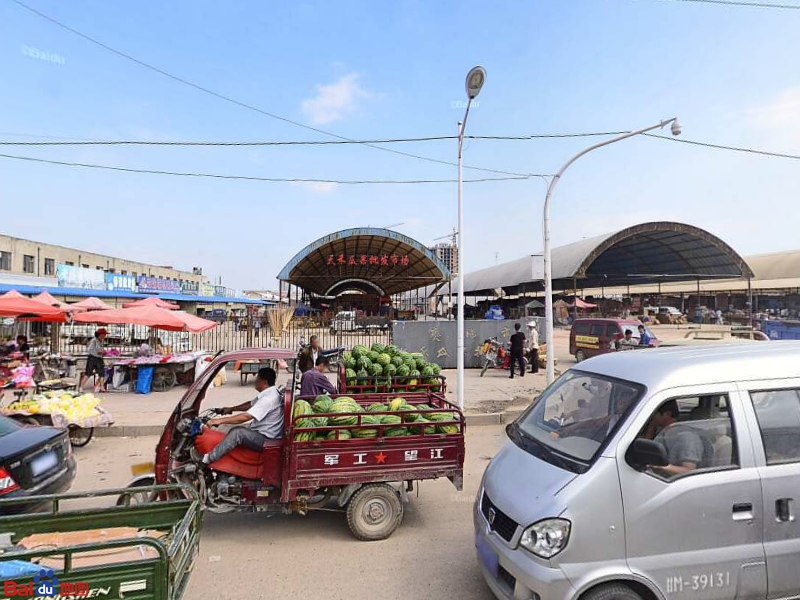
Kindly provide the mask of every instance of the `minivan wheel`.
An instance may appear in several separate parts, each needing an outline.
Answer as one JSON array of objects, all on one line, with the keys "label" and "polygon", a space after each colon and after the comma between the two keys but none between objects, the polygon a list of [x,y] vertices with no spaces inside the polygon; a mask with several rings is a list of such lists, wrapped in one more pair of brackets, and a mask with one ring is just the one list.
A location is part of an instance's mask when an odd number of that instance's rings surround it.
[{"label": "minivan wheel", "polygon": [[586,593],[581,600],[643,600],[642,596],[631,588],[626,585],[619,583],[610,583],[612,584],[602,585],[595,588]]},{"label": "minivan wheel", "polygon": [[585,360],[586,360],[586,356],[583,350],[578,350],[575,355],[576,361],[579,363]]}]

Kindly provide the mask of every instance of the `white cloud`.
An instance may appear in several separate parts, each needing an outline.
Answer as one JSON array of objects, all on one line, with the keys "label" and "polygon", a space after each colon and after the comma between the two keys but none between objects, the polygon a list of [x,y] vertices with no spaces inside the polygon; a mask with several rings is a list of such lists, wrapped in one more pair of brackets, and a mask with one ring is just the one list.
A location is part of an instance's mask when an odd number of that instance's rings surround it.
[{"label": "white cloud", "polygon": [[359,99],[367,98],[371,95],[358,85],[359,74],[351,73],[340,78],[335,83],[326,85],[316,85],[317,93],[315,97],[302,101],[301,110],[311,119],[314,124],[326,124],[339,120],[355,111],[357,107]]},{"label": "white cloud", "polygon": [[301,186],[305,187],[317,193],[325,194],[333,192],[337,188],[339,184],[332,182],[292,182],[292,185]]}]

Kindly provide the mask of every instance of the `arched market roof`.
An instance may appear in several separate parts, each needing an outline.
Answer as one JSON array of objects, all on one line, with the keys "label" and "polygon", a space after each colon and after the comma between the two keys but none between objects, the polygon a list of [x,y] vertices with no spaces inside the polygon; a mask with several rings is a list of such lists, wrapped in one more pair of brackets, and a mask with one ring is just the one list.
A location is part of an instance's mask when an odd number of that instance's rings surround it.
[{"label": "arched market roof", "polygon": [[[554,290],[572,289],[574,279],[581,288],[591,288],[704,279],[753,277],[753,272],[744,259],[725,242],[707,231],[690,225],[673,222],[652,222],[638,225],[552,249],[552,271]],[[544,288],[540,254],[525,257],[499,265],[467,274],[465,280],[465,293],[495,295],[494,290],[501,288],[508,294],[539,291]]]},{"label": "arched market roof", "polygon": [[445,281],[450,277],[449,270],[430,250],[417,241],[404,235],[390,230],[378,228],[354,228],[333,233],[318,239],[304,248],[289,261],[278,275],[278,279],[295,285],[309,292],[323,296],[336,296],[344,291],[357,290],[384,295],[390,295]]}]

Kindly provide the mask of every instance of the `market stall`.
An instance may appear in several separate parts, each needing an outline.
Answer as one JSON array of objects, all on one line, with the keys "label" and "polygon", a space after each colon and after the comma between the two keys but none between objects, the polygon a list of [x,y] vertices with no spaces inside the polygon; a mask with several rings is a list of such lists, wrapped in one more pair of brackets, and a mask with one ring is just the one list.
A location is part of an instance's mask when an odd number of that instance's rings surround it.
[{"label": "market stall", "polygon": [[[160,354],[157,349],[143,347],[139,352],[140,356],[120,358],[113,361],[110,374],[110,389],[143,393],[154,391],[166,391],[178,383],[192,383],[199,363],[207,353],[201,351],[176,354]],[[74,322],[79,323],[141,325],[171,331],[202,332],[216,327],[216,323],[179,310],[161,307],[155,302],[148,302],[125,308],[83,313],[75,315]]]}]

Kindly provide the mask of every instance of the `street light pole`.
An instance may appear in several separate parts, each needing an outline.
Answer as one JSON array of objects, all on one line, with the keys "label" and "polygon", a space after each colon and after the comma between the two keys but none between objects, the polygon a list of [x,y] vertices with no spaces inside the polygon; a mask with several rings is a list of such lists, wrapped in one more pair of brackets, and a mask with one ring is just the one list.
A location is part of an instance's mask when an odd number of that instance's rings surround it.
[{"label": "street light pole", "polygon": [[466,88],[468,100],[463,120],[459,123],[458,140],[458,276],[457,292],[458,296],[457,329],[457,401],[459,409],[463,410],[465,405],[464,390],[465,361],[464,326],[465,303],[464,296],[464,279],[465,275],[464,264],[463,207],[463,183],[462,170],[463,166],[462,155],[465,128],[472,100],[478,95],[485,81],[486,73],[482,67],[477,66],[469,71],[466,81]]},{"label": "street light pole", "polygon": [[555,369],[553,319],[552,276],[550,238],[549,210],[551,198],[556,185],[565,171],[577,160],[586,154],[594,150],[628,138],[662,128],[671,123],[671,134],[676,136],[681,134],[681,126],[675,117],[645,128],[629,132],[604,141],[587,148],[575,155],[564,164],[551,180],[547,190],[544,206],[543,217],[545,300],[546,337],[546,381],[548,385],[554,381]]}]

